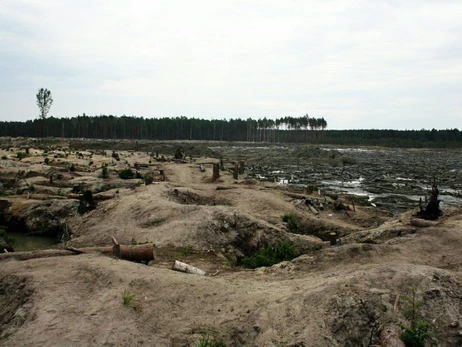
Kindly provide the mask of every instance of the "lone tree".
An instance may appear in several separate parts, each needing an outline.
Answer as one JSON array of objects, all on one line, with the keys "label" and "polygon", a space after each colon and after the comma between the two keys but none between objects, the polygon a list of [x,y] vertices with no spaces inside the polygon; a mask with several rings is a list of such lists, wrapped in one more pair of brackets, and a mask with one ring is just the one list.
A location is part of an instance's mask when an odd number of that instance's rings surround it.
[{"label": "lone tree", "polygon": [[47,115],[52,105],[53,101],[51,91],[48,90],[43,88],[40,88],[36,96],[37,107],[38,106],[40,110],[41,128],[41,136],[43,139],[44,135],[44,123]]}]

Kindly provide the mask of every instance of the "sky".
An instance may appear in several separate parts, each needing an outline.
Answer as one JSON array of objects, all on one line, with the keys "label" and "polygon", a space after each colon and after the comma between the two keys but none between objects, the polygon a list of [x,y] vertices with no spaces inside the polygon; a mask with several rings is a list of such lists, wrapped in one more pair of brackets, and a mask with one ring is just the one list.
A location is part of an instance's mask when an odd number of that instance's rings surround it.
[{"label": "sky", "polygon": [[39,88],[51,89],[54,101],[49,114],[55,117],[72,117],[84,113],[88,115],[131,115],[148,118],[176,117],[181,116],[209,119],[299,117],[307,114],[311,117],[327,119],[329,129],[462,129],[462,1],[386,0],[378,1],[242,0],[130,0],[0,0],[0,120],[21,121],[37,118],[39,114],[35,96]]}]

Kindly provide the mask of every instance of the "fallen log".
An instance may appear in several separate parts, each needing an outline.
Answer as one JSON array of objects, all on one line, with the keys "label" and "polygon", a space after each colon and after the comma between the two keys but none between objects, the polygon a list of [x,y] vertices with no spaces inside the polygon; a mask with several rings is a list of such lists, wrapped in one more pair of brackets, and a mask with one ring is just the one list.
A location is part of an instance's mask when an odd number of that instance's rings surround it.
[{"label": "fallen log", "polygon": [[321,195],[330,197],[331,199],[336,200],[339,198],[338,194],[335,193],[330,191],[323,191],[322,190]]},{"label": "fallen log", "polygon": [[217,185],[216,190],[223,190],[238,189],[238,187],[236,186],[218,186]]},{"label": "fallen log", "polygon": [[[93,199],[98,201],[109,200],[115,198],[115,196],[114,194],[110,195],[106,194],[95,194],[93,197]],[[69,193],[67,196],[68,199],[81,199],[83,195],[84,194],[81,194]]]},{"label": "fallen log", "polygon": [[12,252],[0,254],[0,260],[11,259],[15,259],[23,261],[26,260],[41,258],[54,257],[61,256],[76,255],[76,253],[66,250],[59,250],[49,249],[47,250],[32,251],[24,252]]},{"label": "fallen log", "polygon": [[319,213],[312,205],[308,205],[309,208],[313,214],[318,215]]},{"label": "fallen log", "polygon": [[283,194],[292,198],[297,199],[306,199],[306,196],[302,194],[293,193],[289,192],[284,192]]},{"label": "fallen log", "polygon": [[139,245],[133,245],[125,246],[118,243],[114,236],[111,236],[112,240],[114,244],[113,249],[113,255],[121,259],[138,262],[148,262],[155,259],[155,254],[154,256],[155,249],[155,245],[150,243]]},{"label": "fallen log", "polygon": [[121,251],[117,254],[114,254],[114,247],[93,247],[73,248],[69,247],[64,249],[52,249],[32,251],[22,252],[12,252],[0,254],[0,260],[11,259],[15,259],[23,261],[26,260],[51,257],[75,255],[93,253],[99,253],[107,255],[114,255],[121,259],[130,261],[141,262],[148,262],[155,259],[155,245],[151,243],[131,246],[119,245]]},{"label": "fallen log", "polygon": [[410,224],[413,226],[420,227],[426,227],[435,226],[439,224],[439,223],[435,221],[427,220],[416,218],[410,220]]},{"label": "fallen log", "polygon": [[175,261],[172,267],[172,270],[187,273],[199,275],[206,275],[206,272],[202,270],[188,264],[182,262],[176,261]]}]

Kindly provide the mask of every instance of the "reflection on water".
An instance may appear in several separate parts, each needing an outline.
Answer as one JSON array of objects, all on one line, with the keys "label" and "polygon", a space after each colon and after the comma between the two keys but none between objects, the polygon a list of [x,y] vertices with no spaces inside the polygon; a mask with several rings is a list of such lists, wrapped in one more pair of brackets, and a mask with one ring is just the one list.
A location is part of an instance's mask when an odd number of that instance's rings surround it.
[{"label": "reflection on water", "polygon": [[55,248],[58,243],[56,239],[48,237],[27,235],[23,233],[15,232],[7,232],[7,236],[14,240],[12,246],[15,251],[28,251]]}]

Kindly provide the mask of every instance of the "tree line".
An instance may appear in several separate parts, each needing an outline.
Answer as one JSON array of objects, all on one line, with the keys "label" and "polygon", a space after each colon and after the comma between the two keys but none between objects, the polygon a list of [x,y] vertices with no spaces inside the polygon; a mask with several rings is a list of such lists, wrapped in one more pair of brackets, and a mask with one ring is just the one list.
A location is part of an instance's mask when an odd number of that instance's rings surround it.
[{"label": "tree line", "polygon": [[29,120],[24,122],[16,121],[0,121],[0,136],[25,137],[40,137],[41,135],[53,137],[76,138],[175,140],[199,140],[296,143],[335,144],[342,145],[371,145],[401,147],[437,147],[460,148],[462,144],[462,134],[458,129],[440,130],[327,130],[327,121],[323,118],[312,118],[307,115],[299,117],[282,117],[274,120],[266,118],[256,120],[251,118],[245,119],[213,120],[183,117],[159,118],[149,118],[126,116],[119,117],[111,115],[90,116],[84,114],[71,118],[58,118],[52,117]]}]

